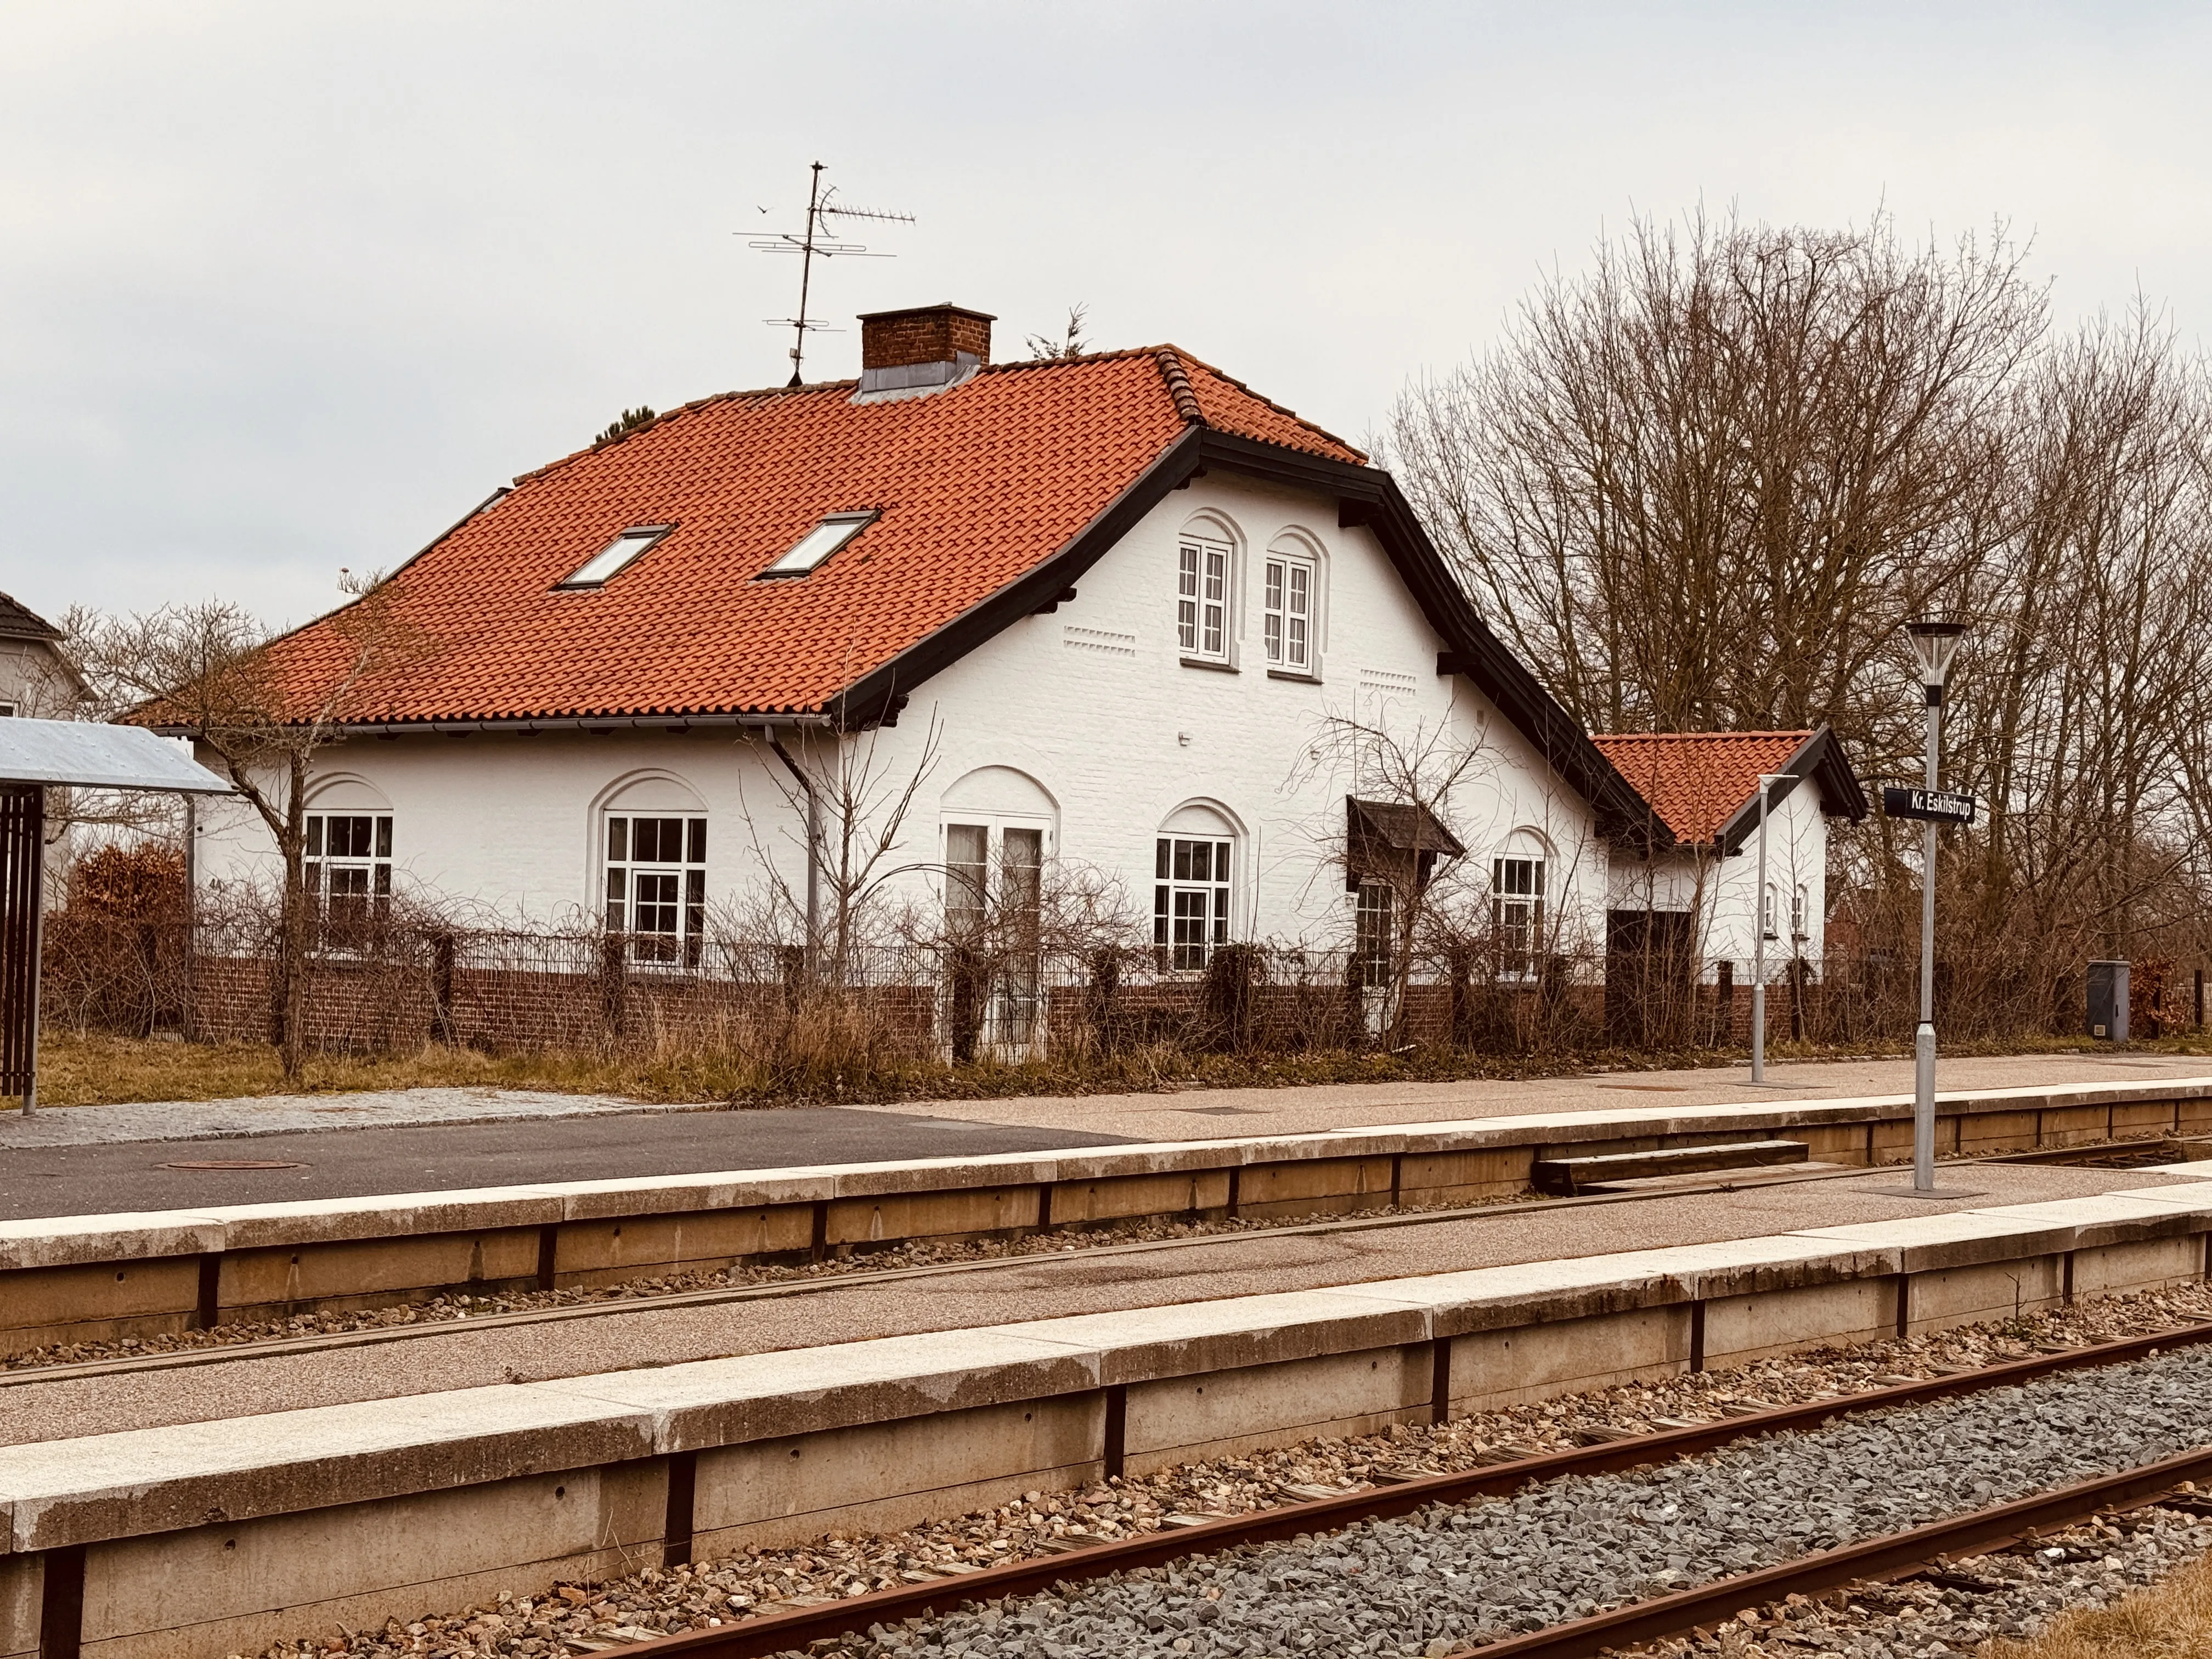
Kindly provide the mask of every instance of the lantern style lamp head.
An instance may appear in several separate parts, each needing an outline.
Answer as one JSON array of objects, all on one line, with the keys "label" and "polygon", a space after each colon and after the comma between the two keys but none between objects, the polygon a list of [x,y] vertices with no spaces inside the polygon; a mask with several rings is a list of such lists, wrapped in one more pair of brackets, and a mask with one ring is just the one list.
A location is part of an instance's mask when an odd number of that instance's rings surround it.
[{"label": "lantern style lamp head", "polygon": [[1940,703],[1948,672],[1960,640],[1966,630],[1964,623],[1948,620],[1923,619],[1908,623],[1906,629],[1930,703]]}]

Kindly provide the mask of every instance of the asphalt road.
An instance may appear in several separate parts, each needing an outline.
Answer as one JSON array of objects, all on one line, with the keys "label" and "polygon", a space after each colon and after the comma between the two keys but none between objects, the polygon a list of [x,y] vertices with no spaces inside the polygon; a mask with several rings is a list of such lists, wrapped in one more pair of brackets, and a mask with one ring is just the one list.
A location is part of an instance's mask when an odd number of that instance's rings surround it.
[{"label": "asphalt road", "polygon": [[[822,1108],[636,1114],[323,1131],[221,1139],[0,1149],[0,1220],[123,1212],[585,1180],[1023,1152],[1127,1143],[1130,1136],[852,1109]],[[295,1164],[298,1168],[241,1170],[176,1170],[164,1164],[223,1159]]]}]

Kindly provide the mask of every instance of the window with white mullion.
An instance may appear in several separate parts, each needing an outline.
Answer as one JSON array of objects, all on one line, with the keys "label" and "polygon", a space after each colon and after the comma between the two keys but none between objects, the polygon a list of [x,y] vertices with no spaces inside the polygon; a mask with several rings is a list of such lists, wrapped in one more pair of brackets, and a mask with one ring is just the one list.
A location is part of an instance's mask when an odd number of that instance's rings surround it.
[{"label": "window with white mullion", "polygon": [[1154,935],[1156,960],[1162,969],[1205,969],[1213,950],[1230,942],[1231,842],[1224,838],[1163,836],[1157,840]]},{"label": "window with white mullion", "polygon": [[1226,544],[1186,537],[1178,546],[1177,619],[1179,647],[1184,655],[1226,662],[1229,653],[1230,629],[1228,617],[1231,550]]},{"label": "window with white mullion", "polygon": [[325,922],[342,931],[382,921],[388,915],[392,893],[392,815],[386,813],[345,813],[311,812],[306,816],[307,846],[302,878],[311,905]]},{"label": "window with white mullion", "polygon": [[605,919],[609,933],[628,937],[631,959],[641,963],[696,967],[701,960],[705,921],[706,819],[702,817],[611,814],[606,819]]},{"label": "window with white mullion", "polygon": [[1263,638],[1268,666],[1301,673],[1312,672],[1313,602],[1316,584],[1315,566],[1310,560],[1271,554],[1266,561],[1264,574]]},{"label": "window with white mullion", "polygon": [[1493,860],[1493,927],[1502,976],[1517,979],[1534,977],[1538,957],[1544,945],[1545,860],[1535,857],[1500,856]]}]

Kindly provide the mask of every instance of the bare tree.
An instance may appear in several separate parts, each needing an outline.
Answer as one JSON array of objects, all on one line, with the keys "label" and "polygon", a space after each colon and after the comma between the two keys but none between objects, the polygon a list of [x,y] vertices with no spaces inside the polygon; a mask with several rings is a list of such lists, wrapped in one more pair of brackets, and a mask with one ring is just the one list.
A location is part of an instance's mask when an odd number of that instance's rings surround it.
[{"label": "bare tree", "polygon": [[2008,241],[1909,253],[1881,220],[1863,232],[1771,230],[1695,216],[1679,232],[1639,221],[1623,244],[1601,243],[1590,273],[1543,284],[1498,349],[1449,375],[1409,388],[1393,414],[1392,446],[1411,495],[1486,614],[1591,730],[1802,726],[1826,718],[1863,754],[1878,726],[1869,671],[1895,654],[1894,623],[1937,598],[1954,600],[2007,530],[1997,424],[2015,373],[2041,340],[2045,308]]},{"label": "bare tree", "polygon": [[933,713],[911,763],[897,769],[881,750],[880,728],[854,733],[805,727],[787,734],[774,730],[748,739],[773,757],[768,771],[787,809],[778,838],[799,848],[805,875],[795,884],[750,813],[756,853],[766,877],[767,926],[775,934],[799,937],[808,979],[840,988],[854,981],[862,949],[880,941],[895,919],[887,889],[892,877],[929,864],[896,860],[922,788],[937,768],[942,731]]},{"label": "bare tree", "polygon": [[1324,715],[1300,769],[1306,775],[1349,778],[1344,821],[1322,831],[1325,867],[1340,874],[1356,898],[1352,979],[1361,991],[1382,993],[1381,1033],[1388,1047],[1404,1048],[1408,1041],[1409,996],[1418,941],[1434,931],[1447,905],[1463,896],[1459,866],[1468,849],[1453,827],[1464,811],[1460,792],[1493,769],[1496,758],[1480,732],[1469,733],[1447,720],[1395,730],[1384,710]]},{"label": "bare tree", "polygon": [[304,1062],[306,970],[319,916],[307,883],[307,799],[314,755],[343,738],[345,726],[370,711],[378,679],[418,655],[422,644],[394,613],[390,590],[380,577],[347,578],[341,585],[355,599],[333,616],[319,659],[308,671],[289,675],[277,672],[265,649],[270,635],[241,606],[224,602],[167,606],[150,612],[78,621],[89,677],[114,702],[132,702],[131,719],[187,735],[216,763],[270,835],[282,861],[280,917],[273,967],[272,1023],[286,1075],[295,1075]]},{"label": "bare tree", "polygon": [[[1639,222],[1583,273],[1541,283],[1499,347],[1450,374],[1410,387],[1395,410],[1390,443],[1410,495],[1481,608],[1590,728],[1691,731],[1832,726],[1864,774],[1905,781],[1920,775],[1921,714],[1899,627],[1912,614],[1949,611],[1972,621],[1946,723],[1946,773],[1990,801],[1984,823],[1944,837],[1945,979],[1958,1013],[2042,1025],[2066,1018],[2083,955],[2200,954],[2212,939],[2212,697],[2201,645],[2212,599],[2212,392],[2202,359],[2183,354],[2153,307],[2052,339],[2044,296],[2004,233],[1948,249],[1903,247],[1884,220],[1856,231],[1758,228],[1698,216],[1675,230]],[[1860,950],[1878,952],[1915,929],[1918,866],[1911,843],[1880,817],[1836,839],[1836,871]]]}]

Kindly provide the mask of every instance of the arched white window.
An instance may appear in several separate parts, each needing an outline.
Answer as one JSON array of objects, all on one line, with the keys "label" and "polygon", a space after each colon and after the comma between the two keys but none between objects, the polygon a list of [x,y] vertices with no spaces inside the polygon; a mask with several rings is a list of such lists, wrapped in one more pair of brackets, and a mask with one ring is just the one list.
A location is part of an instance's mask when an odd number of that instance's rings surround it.
[{"label": "arched white window", "polygon": [[1276,538],[1261,561],[1261,642],[1267,666],[1271,672],[1294,676],[1316,676],[1319,673],[1324,566],[1315,544],[1292,532]]},{"label": "arched white window", "polygon": [[1034,915],[1041,902],[1042,866],[1052,852],[1057,818],[1057,803],[1036,780],[1012,768],[993,766],[971,770],[946,789],[941,801],[946,880],[945,901],[948,930],[956,936],[981,930],[994,906],[1008,916]]},{"label": "arched white window", "polygon": [[1231,666],[1234,652],[1237,540],[1228,524],[1210,515],[1194,519],[1178,534],[1176,575],[1176,628],[1179,653],[1185,661],[1212,665]]},{"label": "arched white window", "polygon": [[1155,842],[1154,946],[1158,965],[1164,970],[1205,969],[1213,951],[1231,940],[1237,836],[1226,816],[1212,807],[1195,804],[1180,808],[1163,826]]},{"label": "arched white window", "polygon": [[[941,797],[946,932],[950,941],[991,963],[988,983],[961,985],[956,974],[950,1012],[957,1028],[964,1024],[975,1037],[1003,1051],[1024,1049],[1038,1036],[1042,1000],[1041,925],[1045,861],[1054,853],[1058,805],[1037,780],[1012,768],[994,766],[975,769],[955,781]],[[954,1050],[959,1055],[962,1039],[956,1028]]]},{"label": "arched white window", "polygon": [[603,918],[608,933],[626,939],[629,959],[641,964],[696,967],[701,960],[705,924],[708,815],[703,802],[690,787],[671,775],[659,775],[635,781],[617,791],[601,807],[598,842],[602,858]]},{"label": "arched white window", "polygon": [[1525,981],[1534,976],[1547,940],[1545,929],[1549,861],[1546,844],[1533,830],[1516,830],[1492,860],[1492,927],[1500,978]]},{"label": "arched white window", "polygon": [[336,933],[382,923],[388,916],[392,890],[394,813],[382,793],[360,777],[341,776],[320,785],[310,794],[305,822],[307,842],[304,881],[309,902],[319,920]]}]

